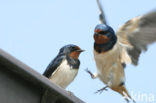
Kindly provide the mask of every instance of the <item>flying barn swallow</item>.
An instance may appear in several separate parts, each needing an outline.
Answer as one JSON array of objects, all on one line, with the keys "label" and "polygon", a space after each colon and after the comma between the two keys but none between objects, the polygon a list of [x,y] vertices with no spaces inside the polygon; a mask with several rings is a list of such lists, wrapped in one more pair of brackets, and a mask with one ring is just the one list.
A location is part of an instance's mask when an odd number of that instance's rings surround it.
[{"label": "flying barn swallow", "polygon": [[79,47],[75,45],[69,44],[71,45],[67,45],[61,48],[57,56],[52,61],[48,66],[43,74],[45,77],[49,78],[49,80],[56,84],[65,89],[74,79],[76,76],[77,75],[80,63],[79,59],[78,59],[81,52],[85,51],[83,50],[81,50],[80,47]]},{"label": "flying barn swallow", "polygon": [[98,5],[100,9],[100,20],[102,23],[97,25],[95,28],[94,33],[94,58],[96,63],[97,69],[97,73],[92,74],[88,69],[87,71],[91,76],[93,79],[98,77],[106,86],[103,88],[97,91],[97,92],[101,92],[107,88],[108,87],[124,96],[126,101],[129,102],[129,99],[133,100],[133,102],[135,102],[131,97],[128,92],[125,86],[125,76],[124,69],[127,63],[128,64],[132,64],[136,66],[138,63],[139,57],[142,52],[147,50],[147,46],[152,43],[156,41],[156,11],[153,11],[142,16],[138,16],[130,20],[120,27],[116,33],[114,31],[106,22],[102,8],[100,3],[99,0],[97,0]]}]

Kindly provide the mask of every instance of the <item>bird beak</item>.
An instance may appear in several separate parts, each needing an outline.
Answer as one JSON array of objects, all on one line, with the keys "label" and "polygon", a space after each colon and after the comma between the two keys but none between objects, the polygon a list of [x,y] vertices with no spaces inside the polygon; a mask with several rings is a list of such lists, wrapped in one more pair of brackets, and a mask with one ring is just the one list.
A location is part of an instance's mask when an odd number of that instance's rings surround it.
[{"label": "bird beak", "polygon": [[82,49],[78,50],[76,51],[78,52],[84,52],[86,50],[80,50]]}]

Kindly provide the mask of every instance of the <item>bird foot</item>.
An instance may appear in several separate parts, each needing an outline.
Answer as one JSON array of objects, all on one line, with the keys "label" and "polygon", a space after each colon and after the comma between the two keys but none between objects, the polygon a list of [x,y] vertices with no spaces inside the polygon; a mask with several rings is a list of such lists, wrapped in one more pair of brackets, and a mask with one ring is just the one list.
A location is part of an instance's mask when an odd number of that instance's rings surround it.
[{"label": "bird foot", "polygon": [[104,90],[107,91],[109,90],[107,88],[109,87],[107,86],[104,87],[96,91],[95,93],[97,93],[101,94]]},{"label": "bird foot", "polygon": [[94,77],[93,73],[89,70],[87,69],[89,68],[85,69],[86,72],[90,74],[91,78],[94,79]]}]

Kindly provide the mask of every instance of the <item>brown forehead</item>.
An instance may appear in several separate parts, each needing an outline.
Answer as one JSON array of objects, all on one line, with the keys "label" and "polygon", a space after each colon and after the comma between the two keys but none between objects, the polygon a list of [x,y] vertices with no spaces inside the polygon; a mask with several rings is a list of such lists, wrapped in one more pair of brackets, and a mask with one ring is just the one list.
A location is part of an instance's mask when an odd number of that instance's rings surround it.
[{"label": "brown forehead", "polygon": [[75,49],[80,50],[80,47],[76,46]]},{"label": "brown forehead", "polygon": [[95,32],[98,33],[102,31],[101,29],[95,29],[94,33]]}]

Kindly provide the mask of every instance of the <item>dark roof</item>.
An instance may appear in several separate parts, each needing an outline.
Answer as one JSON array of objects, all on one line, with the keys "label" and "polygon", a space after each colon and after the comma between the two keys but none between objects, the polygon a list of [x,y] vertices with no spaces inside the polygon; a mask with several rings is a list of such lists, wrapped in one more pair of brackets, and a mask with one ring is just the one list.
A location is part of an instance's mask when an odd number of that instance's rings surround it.
[{"label": "dark roof", "polygon": [[[63,89],[59,87],[51,82],[46,78],[28,66],[15,58],[2,50],[1,48],[0,50],[0,67],[1,65],[6,68],[4,69],[10,72],[12,73],[10,74],[16,75],[21,78],[25,81],[30,82],[28,83],[32,84],[38,88],[41,88],[42,94],[41,92],[42,96],[39,98],[42,98],[46,90],[49,94],[50,95],[46,96],[46,101],[50,101],[51,99],[56,98],[59,100],[63,101],[63,103],[84,103],[84,102],[75,96],[71,94],[69,96],[69,93]],[[59,101],[56,103],[60,103]],[[47,103],[49,102],[44,102]]]}]

